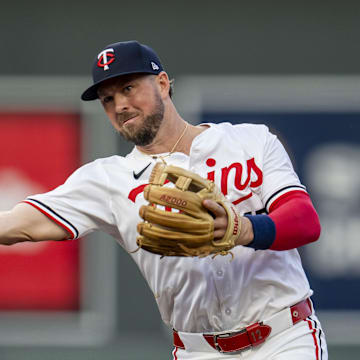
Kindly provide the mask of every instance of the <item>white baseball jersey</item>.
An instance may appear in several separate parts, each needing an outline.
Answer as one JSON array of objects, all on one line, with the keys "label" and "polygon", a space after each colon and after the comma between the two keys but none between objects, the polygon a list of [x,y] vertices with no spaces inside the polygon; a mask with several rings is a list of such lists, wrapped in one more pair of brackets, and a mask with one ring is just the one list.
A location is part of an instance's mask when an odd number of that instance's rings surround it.
[{"label": "white baseball jersey", "polygon": [[[241,246],[233,248],[234,260],[230,262],[231,256],[218,256],[213,259],[209,256],[204,258],[161,257],[141,249],[135,253],[131,254],[149,285],[154,295],[164,322],[178,331],[187,332],[214,332],[238,329],[260,320],[268,318],[275,313],[312,295],[297,249],[285,251],[259,250]],[[266,213],[273,201],[286,192],[294,190],[307,191],[301,184],[283,147],[276,137],[263,125],[219,123],[206,125],[210,126],[193,140],[189,156],[183,153],[174,153],[165,159],[167,163],[186,168],[214,181],[228,198],[238,209],[241,214],[253,214]],[[74,239],[95,230],[101,230],[111,234],[126,251],[136,250],[137,223],[143,220],[138,215],[139,207],[146,203],[142,193],[156,160],[139,151],[136,147],[126,157],[116,156],[97,160],[83,166],[73,173],[64,184],[50,192],[29,197],[26,201],[36,207],[69,231]],[[146,166],[145,172],[138,176]]]}]

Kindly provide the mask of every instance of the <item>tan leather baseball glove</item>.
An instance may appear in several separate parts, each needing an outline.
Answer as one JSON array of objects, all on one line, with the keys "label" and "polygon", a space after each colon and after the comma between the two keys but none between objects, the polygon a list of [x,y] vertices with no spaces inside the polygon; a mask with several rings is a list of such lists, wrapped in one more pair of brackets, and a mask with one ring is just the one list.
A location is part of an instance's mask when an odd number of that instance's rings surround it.
[{"label": "tan leather baseball glove", "polygon": [[[139,223],[137,229],[140,235],[137,239],[138,246],[153,253],[165,256],[195,256],[202,257],[212,254],[227,255],[235,245],[235,241],[239,235],[241,222],[238,214],[233,206],[224,196],[213,182],[182,168],[157,162],[152,171],[149,184],[144,188],[144,197],[150,203],[141,207],[139,212],[144,222]],[[228,218],[228,226],[224,237],[219,240],[214,240],[214,218],[202,204],[204,199],[211,199],[222,205],[226,211]],[[172,211],[165,211],[166,207],[170,207]],[[163,205],[160,209],[158,205]]]}]

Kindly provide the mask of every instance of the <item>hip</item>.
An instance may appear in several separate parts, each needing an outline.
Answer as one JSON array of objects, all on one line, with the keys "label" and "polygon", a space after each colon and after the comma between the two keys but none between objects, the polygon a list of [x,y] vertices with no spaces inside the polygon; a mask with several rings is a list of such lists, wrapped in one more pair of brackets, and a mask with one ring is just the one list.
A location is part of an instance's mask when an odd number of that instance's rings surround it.
[{"label": "hip", "polygon": [[[320,323],[311,307],[310,314],[303,305],[301,308],[290,307],[292,310],[287,317],[285,309],[277,318],[268,319],[258,323],[264,326],[265,332],[259,328],[254,324],[238,332],[233,333],[211,335],[214,339],[205,338],[210,334],[186,333],[177,333],[181,342],[175,342],[175,347],[173,353],[173,360],[203,360],[207,359],[211,360],[222,359],[281,360],[295,359],[296,360],[328,360],[325,336]],[[295,313],[296,317],[301,318],[294,322],[293,314]],[[246,336],[250,345],[246,346]],[[291,322],[286,318],[292,315]],[[268,333],[266,327],[271,328]],[[301,314],[298,313],[301,311],[306,311]]]}]

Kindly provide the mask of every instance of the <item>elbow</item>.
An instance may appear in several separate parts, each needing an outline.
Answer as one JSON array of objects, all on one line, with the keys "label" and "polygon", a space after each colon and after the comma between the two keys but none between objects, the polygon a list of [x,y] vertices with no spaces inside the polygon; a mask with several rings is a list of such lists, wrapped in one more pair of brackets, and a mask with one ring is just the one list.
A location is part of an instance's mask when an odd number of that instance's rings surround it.
[{"label": "elbow", "polygon": [[311,220],[306,225],[306,229],[304,230],[304,234],[307,241],[304,243],[311,243],[315,242],[320,238],[321,230],[321,226],[319,218],[317,214],[314,209],[314,213]]},{"label": "elbow", "polygon": [[[308,204],[304,204],[300,212],[296,215],[298,226],[298,228],[294,236],[298,238],[296,242],[298,246],[301,246],[316,242],[319,238],[321,233],[321,227],[319,217],[316,211],[312,205]],[[293,227],[296,228],[296,226]]]},{"label": "elbow", "polygon": [[321,231],[321,227],[318,215],[309,198],[304,198],[302,194],[303,198],[288,202],[282,206],[276,209],[271,213],[269,215],[274,221],[276,228],[276,236],[274,242],[269,249],[273,250],[287,250],[300,247],[317,241],[319,239]]}]

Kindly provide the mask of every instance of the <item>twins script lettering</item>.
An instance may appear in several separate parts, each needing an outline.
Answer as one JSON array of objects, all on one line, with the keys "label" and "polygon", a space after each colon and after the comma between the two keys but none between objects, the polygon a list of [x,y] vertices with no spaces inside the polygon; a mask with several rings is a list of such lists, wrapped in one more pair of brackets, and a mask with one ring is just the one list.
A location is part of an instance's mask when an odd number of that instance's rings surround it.
[{"label": "twins script lettering", "polygon": [[[213,170],[207,172],[207,179],[211,180],[220,185],[220,189],[225,196],[229,193],[229,188],[233,188],[242,192],[248,189],[248,191],[245,195],[243,194],[238,198],[231,202],[235,205],[252,197],[252,189],[256,188],[262,185],[263,181],[263,174],[260,168],[257,166],[254,158],[251,158],[246,161],[246,164],[242,164],[238,162],[235,162],[227,166]],[[147,184],[143,184],[133,189],[129,193],[128,198],[135,203],[137,196],[144,191]],[[216,160],[212,158],[208,158],[206,161],[206,165],[210,168],[214,168],[216,165]],[[229,183],[230,174],[233,179],[233,183]]]}]

